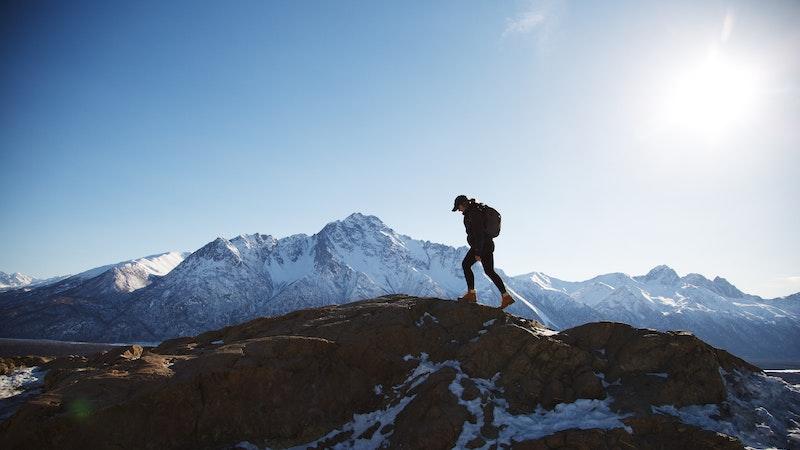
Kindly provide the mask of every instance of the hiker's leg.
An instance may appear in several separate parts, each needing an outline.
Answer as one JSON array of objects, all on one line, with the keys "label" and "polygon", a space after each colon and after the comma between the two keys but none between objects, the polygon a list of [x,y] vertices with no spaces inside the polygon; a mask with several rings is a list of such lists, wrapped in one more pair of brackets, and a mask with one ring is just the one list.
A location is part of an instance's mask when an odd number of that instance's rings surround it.
[{"label": "hiker's leg", "polygon": [[494,267],[493,255],[494,247],[494,242],[490,240],[485,246],[484,253],[481,257],[481,261],[485,272],[493,282],[499,290],[501,294],[506,292],[506,289],[502,280],[499,275],[495,272]]},{"label": "hiker's leg", "polygon": [[464,276],[467,282],[468,290],[474,289],[474,275],[472,271],[471,266],[476,262],[475,257],[475,253],[471,248],[464,258],[462,262],[462,267],[464,272]]}]

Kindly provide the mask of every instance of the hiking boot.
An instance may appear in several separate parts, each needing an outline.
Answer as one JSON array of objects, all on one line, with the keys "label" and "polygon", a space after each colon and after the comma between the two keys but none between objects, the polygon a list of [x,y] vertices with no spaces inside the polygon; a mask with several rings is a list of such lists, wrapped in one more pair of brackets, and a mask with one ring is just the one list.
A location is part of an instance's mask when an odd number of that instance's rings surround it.
[{"label": "hiking boot", "polygon": [[515,301],[509,293],[503,293],[501,297],[501,304],[500,309],[504,309],[514,303]]},{"label": "hiking boot", "polygon": [[476,292],[468,291],[463,297],[459,297],[458,300],[460,302],[476,303],[477,301],[477,296]]}]

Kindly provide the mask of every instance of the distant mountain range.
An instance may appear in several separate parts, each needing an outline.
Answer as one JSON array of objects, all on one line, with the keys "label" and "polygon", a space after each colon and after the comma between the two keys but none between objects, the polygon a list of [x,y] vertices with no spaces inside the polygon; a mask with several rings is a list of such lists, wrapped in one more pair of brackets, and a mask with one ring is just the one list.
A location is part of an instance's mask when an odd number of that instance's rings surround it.
[{"label": "distant mountain range", "polygon": [[27,287],[40,286],[56,282],[68,277],[68,276],[53,277],[46,279],[40,279],[17,272],[13,273],[7,273],[0,271],[0,292],[15,289]]},{"label": "distant mountain range", "polygon": [[[242,235],[232,239],[217,238],[193,253],[170,252],[104,266],[71,276],[0,293],[0,337],[101,341],[156,341],[182,335],[193,335],[260,316],[277,315],[304,308],[337,304],[394,293],[455,299],[466,290],[460,263],[467,250],[416,239],[395,232],[376,217],[358,213],[328,224],[315,235],[298,234],[279,239],[264,234]],[[710,279],[698,274],[680,276],[667,266],[658,266],[642,277],[613,272],[580,282],[563,281],[539,272],[510,277],[499,271],[518,300],[508,312],[537,320],[556,330],[596,321],[613,321],[662,330],[689,330],[708,342],[751,360],[800,361],[800,294],[772,300],[746,294],[721,277]],[[475,265],[479,301],[492,305],[499,304],[499,293]]]}]

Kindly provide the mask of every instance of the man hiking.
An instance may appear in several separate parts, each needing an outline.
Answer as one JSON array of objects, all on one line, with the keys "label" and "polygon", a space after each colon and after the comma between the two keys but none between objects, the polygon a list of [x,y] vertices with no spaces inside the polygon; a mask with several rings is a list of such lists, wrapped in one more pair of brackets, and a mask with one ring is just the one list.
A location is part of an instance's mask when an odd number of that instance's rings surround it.
[{"label": "man hiking", "polygon": [[[493,238],[499,234],[500,218],[499,213],[487,206],[477,202],[474,198],[469,198],[464,195],[459,195],[455,199],[452,211],[460,211],[464,216],[464,223],[470,248],[462,262],[462,266],[468,289],[467,293],[457,300],[462,301],[476,303],[477,299],[474,277],[471,267],[475,262],[481,262],[484,270],[499,290],[501,294],[501,302],[500,309],[504,309],[515,302],[512,296],[508,293],[502,280],[494,269],[493,253],[495,248]],[[490,210],[495,214],[496,230],[487,233],[487,222],[486,213]]]}]

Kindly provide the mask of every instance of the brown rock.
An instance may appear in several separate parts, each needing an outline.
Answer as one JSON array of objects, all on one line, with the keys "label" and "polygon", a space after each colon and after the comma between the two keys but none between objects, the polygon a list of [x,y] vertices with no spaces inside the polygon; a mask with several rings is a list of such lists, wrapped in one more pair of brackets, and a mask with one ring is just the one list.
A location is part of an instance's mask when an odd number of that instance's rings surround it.
[{"label": "brown rock", "polygon": [[[298,311],[279,317],[262,318],[196,336],[169,340],[150,350],[137,346],[115,348],[90,359],[60,358],[49,362],[45,390],[0,425],[0,440],[5,448],[117,448],[121,449],[228,448],[244,440],[262,447],[280,448],[302,445],[323,448],[378,436],[394,448],[453,448],[466,422],[478,423],[451,391],[451,385],[459,375],[463,401],[479,401],[485,415],[479,436],[469,441],[469,446],[494,445],[500,431],[493,424],[497,402],[506,401],[510,413],[521,414],[582,398],[603,399],[607,394],[595,372],[601,370],[609,381],[621,379],[623,385],[611,387],[617,408],[636,414],[628,422],[634,431],[633,436],[622,430],[567,430],[536,441],[514,444],[519,448],[669,448],[699,442],[707,447],[732,448],[731,440],[649,414],[653,401],[680,405],[718,401],[725,394],[718,367],[749,368],[734,357],[709,347],[694,337],[676,333],[659,333],[611,323],[591,324],[548,337],[537,332],[535,324],[485,306],[406,296],[390,296],[341,306]],[[407,380],[425,353],[438,370],[420,375],[412,389]],[[381,414],[403,401],[408,402],[392,423],[380,422]],[[350,425],[355,415],[375,420],[356,431]],[[650,372],[667,373],[667,378],[652,376]]]},{"label": "brown rock", "polygon": [[631,409],[635,409],[633,405],[672,404],[679,407],[694,404],[720,403],[726,398],[725,386],[719,374],[719,367],[752,371],[753,366],[723,351],[715,349],[688,333],[677,332],[661,333],[651,330],[639,329],[623,324],[606,322],[583,325],[560,333],[557,338],[570,345],[583,349],[598,359],[598,350],[603,352],[606,381],[621,380],[631,399],[619,399]]},{"label": "brown rock", "polygon": [[449,386],[455,377],[456,373],[452,368],[444,368],[429,376],[427,381],[410,393],[416,396],[398,416],[395,423],[395,430],[391,437],[390,444],[392,448],[427,449],[450,449],[460,434],[465,421],[470,420],[470,416],[464,407],[459,404],[454,394],[449,390]]}]

